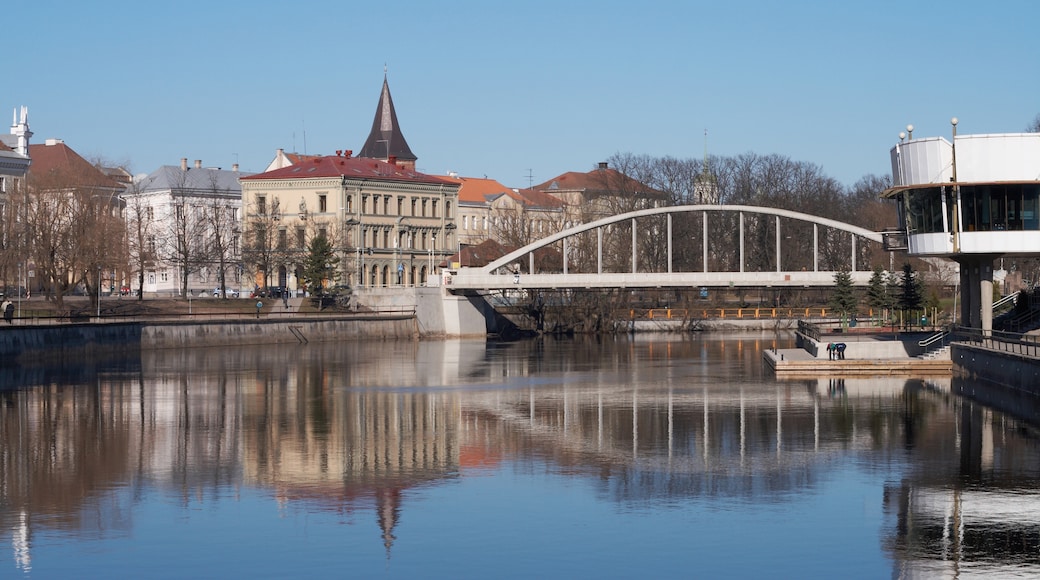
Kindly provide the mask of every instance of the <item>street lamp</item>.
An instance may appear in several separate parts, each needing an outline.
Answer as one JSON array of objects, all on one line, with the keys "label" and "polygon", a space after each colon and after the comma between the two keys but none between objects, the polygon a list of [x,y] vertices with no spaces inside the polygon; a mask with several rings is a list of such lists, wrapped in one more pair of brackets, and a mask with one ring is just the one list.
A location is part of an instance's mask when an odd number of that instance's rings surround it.
[{"label": "street lamp", "polygon": [[97,317],[100,318],[101,293],[102,275],[102,270],[101,266],[98,266],[98,277],[97,300]]}]

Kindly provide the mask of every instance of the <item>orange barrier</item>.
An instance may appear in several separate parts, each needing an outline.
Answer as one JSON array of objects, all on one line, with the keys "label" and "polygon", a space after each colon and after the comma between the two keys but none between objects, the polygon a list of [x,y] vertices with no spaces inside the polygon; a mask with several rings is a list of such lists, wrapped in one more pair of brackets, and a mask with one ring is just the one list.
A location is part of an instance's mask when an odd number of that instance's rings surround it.
[{"label": "orange barrier", "polygon": [[827,308],[714,308],[694,310],[684,309],[660,308],[656,309],[639,310],[631,309],[629,313],[629,319],[645,318],[650,320],[659,319],[663,320],[684,319],[695,317],[702,319],[725,319],[729,318],[744,319],[772,319],[781,318],[786,319],[819,317],[823,318],[827,316]]}]

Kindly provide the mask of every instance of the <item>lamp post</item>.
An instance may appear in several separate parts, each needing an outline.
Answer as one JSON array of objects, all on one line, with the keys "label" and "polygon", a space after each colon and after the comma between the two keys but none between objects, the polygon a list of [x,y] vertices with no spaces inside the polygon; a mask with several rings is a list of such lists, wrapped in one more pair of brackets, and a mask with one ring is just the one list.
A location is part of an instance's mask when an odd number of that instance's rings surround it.
[{"label": "lamp post", "polygon": [[953,141],[951,146],[952,158],[952,174],[951,178],[953,182],[953,207],[952,218],[953,248],[954,253],[959,253],[959,189],[957,173],[956,140],[958,118],[954,116],[951,120]]},{"label": "lamp post", "polygon": [[102,270],[101,266],[98,266],[98,277],[97,300],[97,317],[100,318],[101,293],[102,275]]}]

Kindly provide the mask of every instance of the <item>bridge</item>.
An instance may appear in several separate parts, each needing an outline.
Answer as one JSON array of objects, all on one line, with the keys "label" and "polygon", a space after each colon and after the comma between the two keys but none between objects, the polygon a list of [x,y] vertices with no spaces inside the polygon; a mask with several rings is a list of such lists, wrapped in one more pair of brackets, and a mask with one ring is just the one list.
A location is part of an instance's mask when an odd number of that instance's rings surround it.
[{"label": "bridge", "polygon": [[[459,267],[445,276],[444,283],[453,293],[510,289],[553,289],[715,287],[790,287],[833,286],[836,270],[821,270],[820,227],[824,227],[827,240],[832,247],[835,231],[847,240],[847,266],[854,285],[866,286],[873,272],[857,270],[857,262],[863,248],[857,241],[882,245],[882,234],[843,222],[783,209],[743,205],[682,205],[637,210],[577,225],[524,246],[482,267]],[[723,213],[736,214],[737,242],[736,271],[709,271],[711,243],[721,236],[709,237],[709,214]],[[693,222],[700,218],[700,271],[676,271],[673,267],[676,242],[673,238],[673,215],[693,214]],[[631,230],[630,270],[624,271],[604,271],[604,235],[616,235],[628,226]],[[769,271],[748,271],[745,267],[748,250],[745,243],[745,222],[747,213],[755,215],[754,229],[760,244],[754,248],[757,255],[769,250],[776,252]],[[795,270],[782,269],[784,240],[794,240],[788,243],[805,246],[808,224],[812,226],[812,263]],[[574,245],[594,233],[596,238],[595,271],[570,272],[574,268],[570,263]],[[637,223],[651,222],[643,235],[644,257],[647,239],[665,246],[666,255],[658,267],[640,266],[640,229]],[[536,253],[561,246],[562,267],[551,271],[536,267]],[[769,230],[768,217],[774,220],[772,248],[763,248],[762,232]],[[784,236],[780,218],[802,224],[791,229],[797,236]],[[682,240],[684,251],[696,245],[696,239]],[[735,220],[731,218],[719,220],[728,227]],[[665,222],[664,231],[660,231],[662,216]],[[591,261],[584,269],[591,270]],[[767,216],[765,222],[757,216]]]}]

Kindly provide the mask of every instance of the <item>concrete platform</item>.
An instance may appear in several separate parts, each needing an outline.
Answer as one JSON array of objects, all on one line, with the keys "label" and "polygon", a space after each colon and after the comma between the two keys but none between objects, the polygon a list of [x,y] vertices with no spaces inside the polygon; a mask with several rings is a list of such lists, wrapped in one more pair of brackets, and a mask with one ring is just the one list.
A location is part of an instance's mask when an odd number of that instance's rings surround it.
[{"label": "concrete platform", "polygon": [[803,349],[780,349],[764,351],[764,360],[779,378],[818,378],[824,375],[846,377],[908,376],[923,377],[938,376],[943,377],[952,375],[953,362],[948,359],[889,358],[832,360],[828,358],[818,358]]}]

